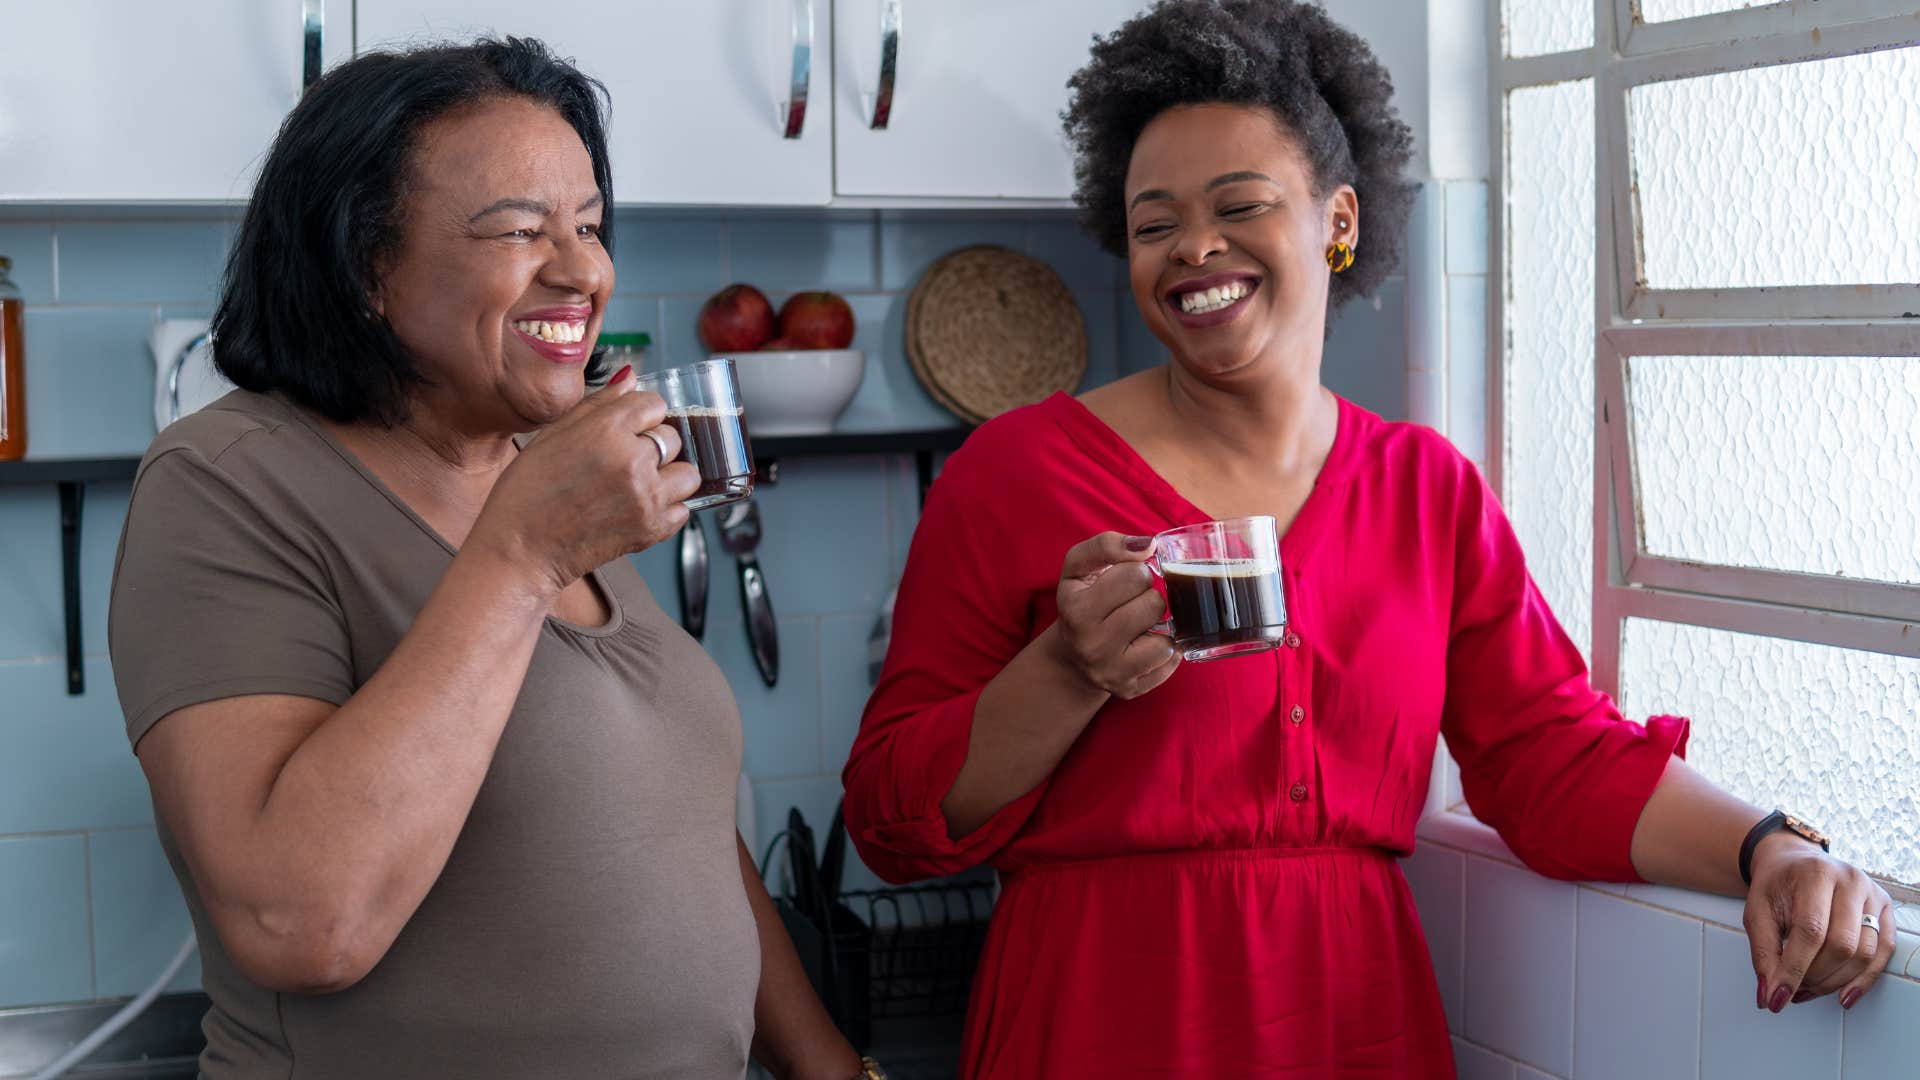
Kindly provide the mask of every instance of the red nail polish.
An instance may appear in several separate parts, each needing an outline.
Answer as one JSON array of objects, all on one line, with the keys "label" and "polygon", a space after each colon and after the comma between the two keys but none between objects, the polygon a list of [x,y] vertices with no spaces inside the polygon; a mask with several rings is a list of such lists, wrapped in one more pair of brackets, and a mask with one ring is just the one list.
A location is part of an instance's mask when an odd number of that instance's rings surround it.
[{"label": "red nail polish", "polygon": [[1129,551],[1138,552],[1144,552],[1153,546],[1154,540],[1153,536],[1134,536],[1126,538],[1125,545]]},{"label": "red nail polish", "polygon": [[609,384],[616,383],[631,370],[631,363],[620,368],[609,380]]},{"label": "red nail polish", "polygon": [[1769,1006],[1770,1011],[1777,1014],[1783,1010],[1790,998],[1790,993],[1787,987],[1782,986],[1776,989],[1771,998]]},{"label": "red nail polish", "polygon": [[1766,1009],[1766,986],[1764,978],[1760,978],[1757,983],[1756,996],[1756,1009]]},{"label": "red nail polish", "polygon": [[1862,991],[1857,987],[1846,992],[1841,999],[1841,1004],[1844,1009],[1851,1009],[1861,996]]}]

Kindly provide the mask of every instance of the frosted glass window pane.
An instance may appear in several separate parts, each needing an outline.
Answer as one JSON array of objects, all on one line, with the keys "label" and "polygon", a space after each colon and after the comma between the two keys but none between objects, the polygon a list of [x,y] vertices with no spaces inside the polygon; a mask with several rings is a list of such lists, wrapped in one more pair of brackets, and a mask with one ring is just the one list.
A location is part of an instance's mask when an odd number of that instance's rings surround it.
[{"label": "frosted glass window pane", "polygon": [[1640,356],[1626,361],[1644,551],[1691,561],[1920,584],[1920,358],[1782,357]]},{"label": "frosted glass window pane", "polygon": [[1641,21],[1649,23],[1666,21],[1763,6],[1774,6],[1766,0],[1637,0]]},{"label": "frosted glass window pane", "polygon": [[1814,62],[1747,70],[1634,87],[1627,99],[1634,179],[1639,193],[1643,276],[1654,289],[1920,282],[1920,93],[1920,49],[1901,49]]},{"label": "frosted glass window pane", "polygon": [[1502,14],[1506,33],[1507,55],[1516,57],[1541,55],[1591,47],[1594,41],[1593,0],[1503,0]]},{"label": "frosted glass window pane", "polygon": [[1574,642],[1586,653],[1590,636],[1593,512],[1595,240],[1594,177],[1594,99],[1591,79],[1554,85],[1519,88],[1508,93],[1508,237],[1505,495],[1508,511],[1540,589]]},{"label": "frosted glass window pane", "polygon": [[1868,870],[1908,882],[1920,882],[1920,845],[1914,842],[1913,826],[1920,813],[1920,660],[1655,621],[1628,619],[1624,627],[1620,705],[1632,716],[1669,713],[1689,716],[1694,725],[1687,758],[1708,777],[1760,807],[1779,806],[1807,817],[1835,837],[1835,853]]}]

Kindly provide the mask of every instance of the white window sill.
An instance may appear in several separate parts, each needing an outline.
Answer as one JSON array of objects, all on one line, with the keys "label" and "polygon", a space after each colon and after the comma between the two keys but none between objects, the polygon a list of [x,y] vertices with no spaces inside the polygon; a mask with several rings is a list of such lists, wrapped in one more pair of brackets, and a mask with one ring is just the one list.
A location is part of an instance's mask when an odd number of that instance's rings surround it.
[{"label": "white window sill", "polygon": [[[1616,894],[1651,907],[1743,932],[1744,904],[1741,900],[1659,885],[1607,883],[1579,883],[1578,887]],[[1417,840],[1523,868],[1523,864],[1500,838],[1495,830],[1479,821],[1463,808],[1429,813],[1416,827]],[[1920,905],[1896,903],[1896,918],[1901,931],[1896,952],[1886,971],[1920,981]]]}]

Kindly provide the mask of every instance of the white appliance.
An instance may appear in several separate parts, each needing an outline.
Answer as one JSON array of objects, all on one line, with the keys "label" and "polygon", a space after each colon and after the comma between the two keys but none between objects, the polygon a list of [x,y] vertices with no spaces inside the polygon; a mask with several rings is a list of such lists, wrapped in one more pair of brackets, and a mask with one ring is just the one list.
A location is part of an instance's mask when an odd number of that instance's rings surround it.
[{"label": "white appliance", "polygon": [[213,366],[210,326],[208,320],[171,319],[156,321],[148,338],[156,367],[154,414],[157,431],[163,430],[174,421],[211,403],[236,388]]}]

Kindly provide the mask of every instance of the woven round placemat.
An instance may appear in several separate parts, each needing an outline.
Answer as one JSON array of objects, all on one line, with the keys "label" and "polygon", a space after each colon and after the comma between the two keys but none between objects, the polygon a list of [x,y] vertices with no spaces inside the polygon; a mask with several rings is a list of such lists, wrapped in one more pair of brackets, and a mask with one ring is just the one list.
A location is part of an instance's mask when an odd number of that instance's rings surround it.
[{"label": "woven round placemat", "polygon": [[1057,274],[1043,262],[1002,247],[986,245],[961,249],[942,257],[923,274],[910,297],[906,330],[908,355],[915,374],[935,399],[958,415],[976,423],[1078,386],[1086,370],[1088,345],[1084,321],[1074,297]]},{"label": "woven round placemat", "polygon": [[906,323],[907,351],[911,369],[922,386],[937,403],[967,422],[976,425],[983,423],[986,418],[967,409],[956,402],[944,391],[923,366],[922,355],[916,332],[918,307],[923,294],[917,288],[909,297]]}]

